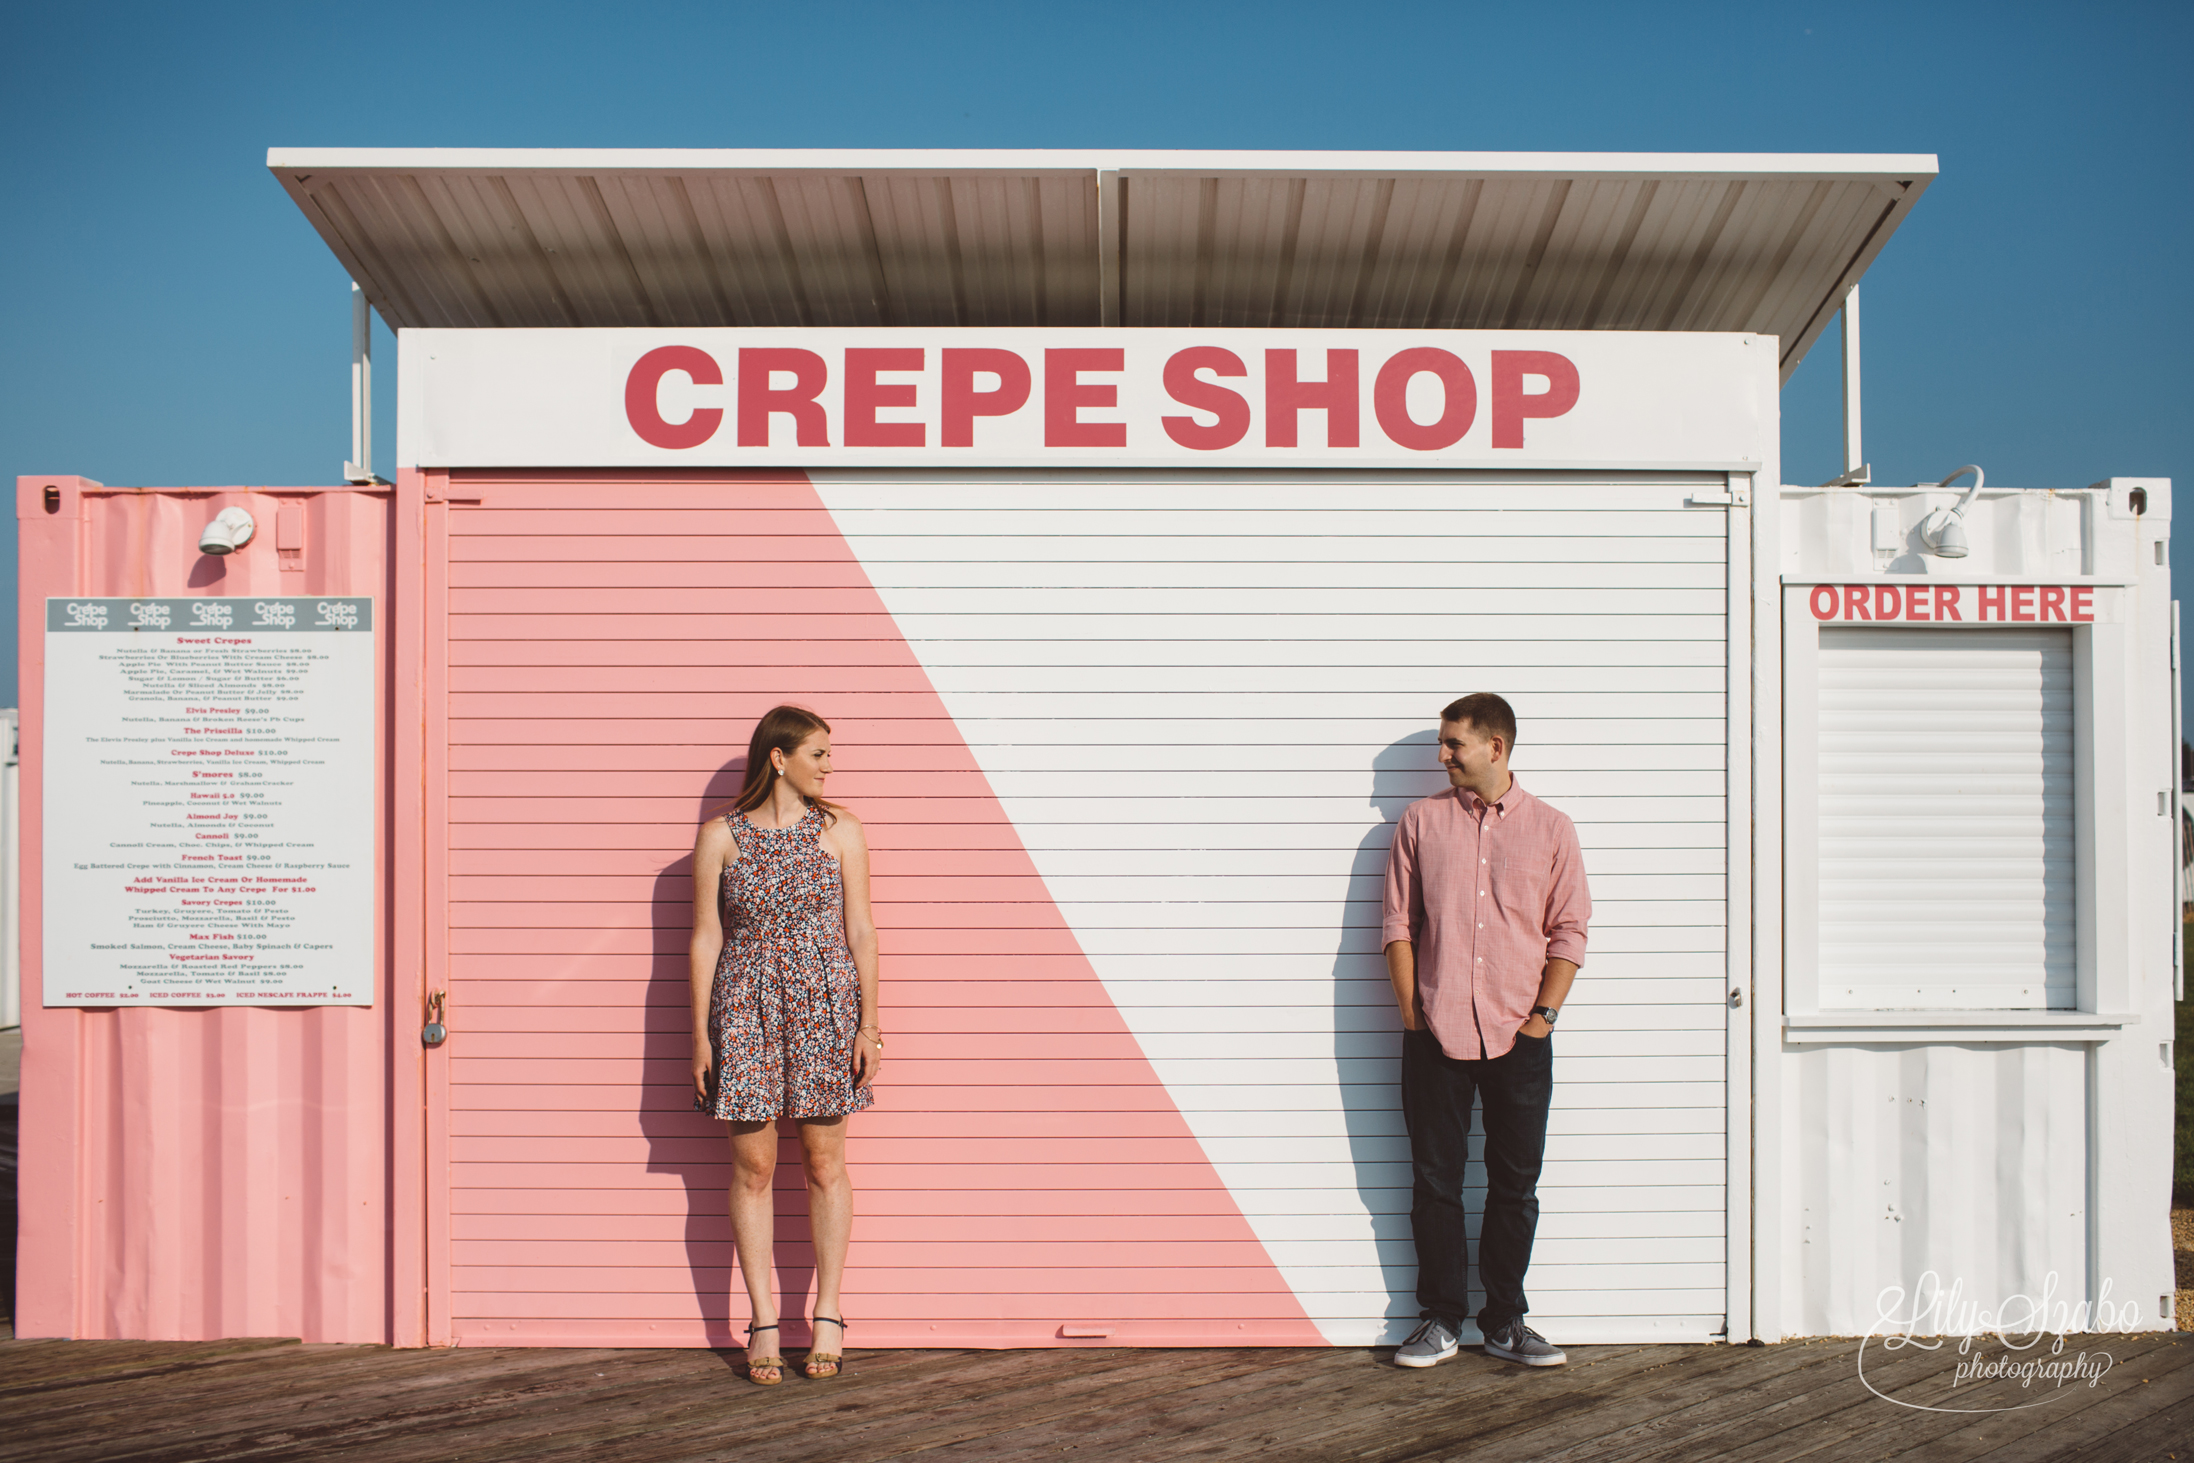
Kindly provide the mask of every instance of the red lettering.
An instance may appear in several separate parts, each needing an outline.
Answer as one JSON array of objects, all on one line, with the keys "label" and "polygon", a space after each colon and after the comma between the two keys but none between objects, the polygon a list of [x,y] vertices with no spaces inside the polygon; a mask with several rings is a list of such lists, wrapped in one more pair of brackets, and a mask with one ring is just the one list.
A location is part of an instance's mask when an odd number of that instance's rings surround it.
[{"label": "red lettering", "polygon": [[2093,592],[2092,588],[2076,586],[2070,589],[2070,620],[2074,622],[2093,622],[2094,616],[2090,602]]},{"label": "red lettering", "polygon": [[643,441],[665,449],[687,449],[703,444],[718,430],[723,414],[719,408],[696,409],[681,423],[669,423],[661,417],[658,399],[662,378],[674,371],[684,372],[696,385],[722,385],[723,379],[719,364],[703,350],[688,346],[665,346],[646,352],[629,372],[625,393],[625,408],[630,426]]},{"label": "red lettering", "polygon": [[1303,382],[1297,378],[1297,352],[1291,349],[1269,349],[1265,352],[1266,446],[1293,447],[1298,445],[1297,413],[1303,409],[1325,411],[1328,448],[1360,445],[1358,351],[1329,348],[1326,353],[1326,381]]},{"label": "red lettering", "polygon": [[2032,601],[2035,591],[2034,586],[2016,586],[2011,589],[2011,613],[2009,617],[2012,621],[2031,622],[2036,618],[2032,608]]},{"label": "red lettering", "polygon": [[[771,416],[788,413],[794,420],[796,445],[803,447],[829,446],[826,411],[817,399],[827,383],[828,371],[823,357],[812,351],[793,347],[749,348],[739,350],[737,394],[738,444],[742,447],[769,447]],[[781,389],[771,386],[772,375],[781,372],[794,376],[793,386]]]},{"label": "red lettering", "polygon": [[1186,348],[1169,357],[1163,371],[1163,384],[1169,396],[1183,406],[1215,415],[1218,421],[1205,427],[1189,416],[1165,416],[1160,423],[1174,443],[1193,450],[1218,450],[1234,446],[1244,438],[1251,423],[1251,410],[1245,398],[1236,392],[1197,377],[1197,371],[1208,370],[1216,377],[1244,377],[1247,370],[1239,357],[1228,349],[1212,346]]},{"label": "red lettering", "polygon": [[[1524,447],[1524,420],[1531,418],[1556,418],[1568,412],[1577,402],[1581,386],[1575,364],[1557,353],[1539,351],[1493,351],[1491,368],[1492,414],[1491,438],[1494,449]],[[1522,386],[1527,375],[1545,376],[1549,384],[1547,392],[1527,395]]]},{"label": "red lettering", "polygon": [[[1374,414],[1383,432],[1396,444],[1414,451],[1434,451],[1449,447],[1465,435],[1474,421],[1477,404],[1476,382],[1465,364],[1451,352],[1423,346],[1399,352],[1381,367],[1374,384]],[[1418,424],[1408,413],[1407,392],[1410,381],[1418,374],[1431,374],[1443,384],[1443,408],[1440,417],[1430,424]]]},{"label": "red lettering", "polygon": [[2045,621],[2054,618],[2060,622],[2066,619],[2065,611],[2066,589],[2061,586],[2045,586],[2040,589],[2040,605],[2038,618]]},{"label": "red lettering", "polygon": [[1962,615],[1959,608],[1961,591],[1957,586],[1937,586],[1935,590],[1935,620],[1940,621],[1962,621]]},{"label": "red lettering", "polygon": [[1905,618],[1909,621],[1929,621],[1930,586],[1910,586],[1905,589]]},{"label": "red lettering", "polygon": [[2000,585],[1992,591],[1987,585],[1978,588],[1979,605],[1978,620],[1985,623],[1989,617],[1989,611],[1993,608],[1999,621],[2006,619],[2005,612],[2004,589]]},{"label": "red lettering", "polygon": [[1125,423],[1083,422],[1078,413],[1087,408],[1116,408],[1117,384],[1081,382],[1080,374],[1085,371],[1118,372],[1124,370],[1124,351],[1117,348],[1057,348],[1045,350],[1045,446],[1050,447],[1114,447],[1126,445]]},{"label": "red lettering", "polygon": [[[1809,598],[1809,606],[1812,614],[1817,620],[1826,621],[1836,618],[1838,603],[1838,594],[1837,587],[1832,585],[1815,585],[1811,591]],[[1824,608],[1823,599],[1826,594],[1826,603]]]},{"label": "red lettering", "polygon": [[1875,619],[1882,621],[1893,621],[1898,618],[1901,610],[1901,592],[1898,586],[1878,586],[1875,591],[1874,598]]},{"label": "red lettering", "polygon": [[879,408],[911,408],[917,404],[917,386],[913,383],[881,383],[876,379],[880,372],[919,372],[926,367],[926,351],[920,348],[848,348],[845,353],[844,404],[844,441],[846,446],[920,447],[926,444],[926,426],[918,422],[878,422],[875,414]]},{"label": "red lettering", "polygon": [[1869,610],[1869,592],[1866,586],[1845,586],[1844,595],[1844,617],[1847,621],[1855,619],[1872,619]]},{"label": "red lettering", "polygon": [[[1031,390],[1031,373],[1027,362],[1016,352],[998,348],[948,348],[942,351],[942,403],[941,444],[946,447],[973,447],[973,421],[978,416],[995,417],[1013,414],[1026,404]],[[994,391],[976,391],[973,379],[980,374],[996,375],[1000,383]]]}]

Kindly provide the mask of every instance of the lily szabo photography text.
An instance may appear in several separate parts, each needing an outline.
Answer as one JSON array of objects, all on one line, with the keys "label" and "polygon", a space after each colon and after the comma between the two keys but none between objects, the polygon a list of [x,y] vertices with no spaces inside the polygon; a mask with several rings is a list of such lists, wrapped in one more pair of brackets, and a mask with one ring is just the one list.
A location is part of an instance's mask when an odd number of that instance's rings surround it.
[{"label": "lily szabo photography text", "polygon": [[[1858,1375],[1873,1395],[1899,1406],[1934,1412],[1997,1412],[2043,1405],[2068,1386],[2094,1388],[2118,1365],[2115,1353],[2095,1347],[2099,1339],[2153,1329],[2137,1302],[2113,1302],[2107,1279],[2094,1302],[2061,1297],[2059,1276],[2049,1272],[2035,1295],[2009,1295],[1993,1305],[1979,1305],[1964,1297],[1962,1281],[1945,1282],[1932,1271],[1923,1274],[1908,1296],[1902,1286],[1886,1286],[1878,1299],[1879,1317],[1855,1355]],[[1894,1395],[1877,1387],[1884,1359],[1906,1352],[1940,1355],[1955,1362],[1948,1370],[1953,1399],[1939,1396],[1943,1367],[1935,1367],[1927,1385]],[[1870,1351],[1875,1375],[1868,1375]]]}]

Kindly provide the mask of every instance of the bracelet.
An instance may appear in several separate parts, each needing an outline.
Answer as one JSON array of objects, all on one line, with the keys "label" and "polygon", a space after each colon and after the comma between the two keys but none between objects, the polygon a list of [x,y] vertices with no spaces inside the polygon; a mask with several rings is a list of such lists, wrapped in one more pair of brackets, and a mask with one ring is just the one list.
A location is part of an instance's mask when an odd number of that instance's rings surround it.
[{"label": "bracelet", "polygon": [[878,1028],[864,1026],[857,1029],[857,1034],[865,1034],[870,1035],[872,1040],[879,1049],[884,1049],[885,1043]]}]

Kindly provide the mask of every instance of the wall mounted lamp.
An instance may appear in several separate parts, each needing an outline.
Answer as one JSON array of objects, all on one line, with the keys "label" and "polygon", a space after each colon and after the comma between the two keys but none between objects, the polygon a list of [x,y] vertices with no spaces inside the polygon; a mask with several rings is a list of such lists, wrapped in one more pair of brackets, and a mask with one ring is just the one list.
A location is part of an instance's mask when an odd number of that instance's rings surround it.
[{"label": "wall mounted lamp", "polygon": [[256,525],[252,515],[242,507],[231,507],[221,511],[207,526],[200,537],[199,546],[202,553],[213,555],[226,555],[241,548],[250,541],[254,534]]},{"label": "wall mounted lamp", "polygon": [[1963,516],[1984,484],[1984,473],[1978,465],[1969,464],[1960,467],[1940,481],[1938,487],[1948,487],[1958,478],[1968,473],[1973,475],[1974,483],[1953,508],[1935,510],[1920,525],[1920,537],[1930,553],[1946,559],[1959,559],[1968,556],[1969,545],[1962,526]]}]

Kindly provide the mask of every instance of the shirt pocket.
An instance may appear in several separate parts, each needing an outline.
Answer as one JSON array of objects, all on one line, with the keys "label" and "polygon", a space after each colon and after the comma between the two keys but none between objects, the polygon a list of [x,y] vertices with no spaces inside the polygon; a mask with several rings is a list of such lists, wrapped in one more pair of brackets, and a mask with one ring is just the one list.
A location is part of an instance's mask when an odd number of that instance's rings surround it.
[{"label": "shirt pocket", "polygon": [[1544,912],[1551,878],[1551,870],[1544,861],[1497,857],[1490,859],[1488,868],[1491,896],[1503,912],[1537,916]]}]

